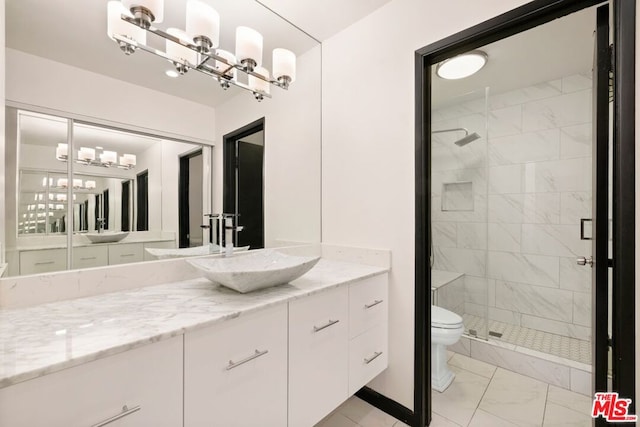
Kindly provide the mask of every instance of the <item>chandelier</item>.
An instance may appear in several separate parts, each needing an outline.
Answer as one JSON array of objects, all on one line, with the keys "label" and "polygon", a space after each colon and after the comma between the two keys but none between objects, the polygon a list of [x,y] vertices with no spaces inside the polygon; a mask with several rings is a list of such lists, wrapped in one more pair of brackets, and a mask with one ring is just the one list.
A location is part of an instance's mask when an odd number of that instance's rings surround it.
[{"label": "chandelier", "polygon": [[[200,0],[188,0],[186,7],[186,21],[185,30],[170,28],[165,31],[155,27],[153,24],[162,23],[164,16],[164,0],[115,0],[107,2],[108,36],[117,43],[125,54],[130,55],[139,49],[169,60],[175,67],[177,72],[181,75],[192,69],[203,73],[217,80],[224,90],[233,85],[252,92],[257,100],[261,101],[264,97],[270,97],[270,85],[285,89],[296,80],[296,55],[288,49],[275,48],[272,53],[273,79],[269,71],[262,66],[263,46],[263,36],[252,28],[241,26],[236,28],[235,54],[219,48],[220,17],[217,11]],[[148,32],[165,39],[165,50],[163,51],[148,46],[146,38]],[[239,80],[238,72],[246,74],[245,82]]]},{"label": "chandelier", "polygon": [[[124,154],[118,158],[117,152],[105,150],[99,154],[98,159],[96,159],[96,150],[92,148],[82,147],[78,150],[77,158],[74,159],[75,163],[88,166],[95,166],[111,168],[116,168],[128,170],[133,168],[136,164],[136,156],[133,154]],[[64,162],[68,161],[68,144],[59,143],[56,149],[56,159]]]}]

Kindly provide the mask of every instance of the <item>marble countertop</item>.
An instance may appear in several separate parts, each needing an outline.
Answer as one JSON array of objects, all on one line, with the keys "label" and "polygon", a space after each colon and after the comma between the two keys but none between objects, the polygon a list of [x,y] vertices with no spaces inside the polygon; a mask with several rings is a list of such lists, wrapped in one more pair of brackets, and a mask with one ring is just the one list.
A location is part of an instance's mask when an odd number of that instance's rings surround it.
[{"label": "marble countertop", "polygon": [[[94,243],[90,241],[86,237],[81,234],[74,237],[83,239],[80,241],[73,241],[73,247],[105,246],[112,245],[132,244],[143,243],[148,243],[170,241],[174,241],[176,238],[150,237],[140,237],[128,236],[121,241],[115,242]],[[62,243],[49,243],[33,245],[18,245],[16,249],[20,251],[42,250],[49,249],[66,249],[67,245],[65,241]]]},{"label": "marble countertop", "polygon": [[321,259],[317,265],[305,275],[290,283],[247,294],[242,294],[213,284],[204,278],[134,289],[78,299],[45,304],[22,309],[0,310],[0,388],[41,376],[185,333],[185,332],[235,318],[241,315],[386,272],[386,268]]}]

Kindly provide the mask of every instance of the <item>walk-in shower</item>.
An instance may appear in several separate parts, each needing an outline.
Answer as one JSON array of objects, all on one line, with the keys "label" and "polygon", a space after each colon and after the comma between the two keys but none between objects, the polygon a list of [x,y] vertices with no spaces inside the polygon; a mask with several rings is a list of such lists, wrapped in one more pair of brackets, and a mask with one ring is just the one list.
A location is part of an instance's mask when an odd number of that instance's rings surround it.
[{"label": "walk-in shower", "polygon": [[452,128],[450,129],[444,129],[440,130],[432,131],[432,134],[440,133],[457,132],[464,132],[465,136],[455,141],[454,144],[455,144],[461,147],[482,137],[476,132],[469,134],[468,129],[464,128]]}]

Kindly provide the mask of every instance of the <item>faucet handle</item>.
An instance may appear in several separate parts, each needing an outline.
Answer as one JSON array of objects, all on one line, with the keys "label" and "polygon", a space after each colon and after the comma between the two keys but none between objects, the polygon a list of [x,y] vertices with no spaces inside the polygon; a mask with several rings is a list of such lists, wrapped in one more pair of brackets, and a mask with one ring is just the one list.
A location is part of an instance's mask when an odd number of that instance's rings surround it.
[{"label": "faucet handle", "polygon": [[243,230],[244,228],[244,226],[239,226],[235,227],[235,230],[238,231],[238,232]]}]

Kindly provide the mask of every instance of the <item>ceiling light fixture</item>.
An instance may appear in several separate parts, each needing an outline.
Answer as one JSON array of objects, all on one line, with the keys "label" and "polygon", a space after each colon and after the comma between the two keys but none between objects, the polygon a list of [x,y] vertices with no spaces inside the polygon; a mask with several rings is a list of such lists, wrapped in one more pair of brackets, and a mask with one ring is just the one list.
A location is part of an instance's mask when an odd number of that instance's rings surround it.
[{"label": "ceiling light fixture", "polygon": [[[132,154],[124,154],[118,158],[117,152],[104,150],[98,157],[99,160],[96,160],[96,150],[88,147],[81,147],[78,151],[75,163],[87,166],[94,166],[110,168],[116,168],[128,170],[133,168],[136,164],[136,156]],[[59,143],[56,149],[56,159],[60,161],[67,162],[68,160],[68,144]],[[44,186],[46,181],[42,181]],[[63,182],[67,182],[65,178]]]},{"label": "ceiling light fixture", "polygon": [[[113,0],[108,2],[108,36],[117,43],[122,51],[129,56],[138,49],[168,59],[174,66],[176,71],[172,73],[166,72],[169,77],[185,74],[190,69],[196,70],[216,79],[224,90],[233,85],[252,92],[258,101],[270,96],[270,85],[286,89],[296,80],[296,55],[287,49],[278,48],[273,50],[273,79],[268,70],[262,67],[263,45],[263,37],[257,30],[240,25],[236,30],[236,48],[235,55],[219,48],[220,32],[220,17],[217,11],[201,0],[187,0],[185,31],[172,27],[164,31],[153,26],[163,21],[164,15],[164,0]],[[150,33],[165,39],[165,52],[146,45],[146,33]],[[239,81],[238,72],[244,73],[247,77]]]},{"label": "ceiling light fixture", "polygon": [[436,74],[443,79],[460,79],[468,77],[476,73],[485,66],[488,60],[488,56],[485,52],[478,50],[474,50],[445,60],[439,63],[436,68]]}]

